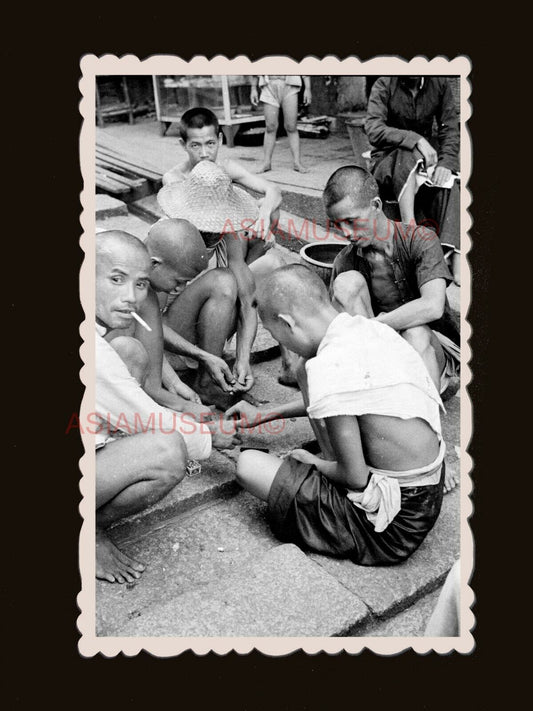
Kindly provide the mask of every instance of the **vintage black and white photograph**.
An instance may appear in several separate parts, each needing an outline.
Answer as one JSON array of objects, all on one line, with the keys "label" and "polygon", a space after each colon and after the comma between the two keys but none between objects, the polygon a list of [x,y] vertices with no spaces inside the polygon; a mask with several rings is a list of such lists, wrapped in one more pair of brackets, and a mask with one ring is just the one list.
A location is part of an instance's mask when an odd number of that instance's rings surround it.
[{"label": "vintage black and white photograph", "polygon": [[470,216],[469,59],[379,58],[367,61],[329,59],[296,62],[288,57],[226,60],[118,57],[82,58],[81,148],[84,262],[81,273],[84,400],[76,426],[83,437],[80,626],[82,655],[148,652],[155,654],[256,649],[279,655],[301,648],[309,652],[369,649],[382,652],[472,649],[472,536],[468,525],[471,461],[466,452],[470,430],[468,311],[471,274],[468,260]]}]

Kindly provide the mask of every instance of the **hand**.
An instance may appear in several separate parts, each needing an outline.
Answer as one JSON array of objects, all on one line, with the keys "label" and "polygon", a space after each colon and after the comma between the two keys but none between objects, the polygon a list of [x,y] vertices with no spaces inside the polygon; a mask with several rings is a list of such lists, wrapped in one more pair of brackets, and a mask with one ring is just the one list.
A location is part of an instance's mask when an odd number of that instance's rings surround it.
[{"label": "hand", "polygon": [[258,408],[243,400],[228,409],[224,414],[224,419],[226,420],[233,419],[236,429],[241,429],[255,426],[261,423],[261,414]]},{"label": "hand", "polygon": [[194,403],[201,404],[201,400],[198,394],[178,378],[170,384],[166,386],[169,392],[183,399]]},{"label": "hand", "polygon": [[209,420],[213,419],[214,413],[214,406],[208,406],[191,402],[187,402],[185,407],[184,412],[191,415],[195,420],[209,424]]},{"label": "hand", "polygon": [[310,105],[312,100],[312,96],[311,89],[309,88],[305,88],[303,98],[303,102],[305,106]]},{"label": "hand", "polygon": [[237,361],[234,366],[233,373],[237,381],[234,387],[234,392],[240,391],[245,392],[251,389],[254,383],[254,379],[249,362],[244,363]]},{"label": "hand", "polygon": [[452,174],[450,169],[440,165],[436,167],[432,180],[435,187],[442,187],[446,182],[450,180]]},{"label": "hand", "polygon": [[316,465],[317,461],[323,462],[318,456],[311,453],[304,449],[296,449],[292,451],[287,456],[293,457],[292,458],[303,463]]},{"label": "hand", "polygon": [[236,445],[241,443],[241,438],[237,433],[235,426],[228,426],[223,428],[219,426],[220,422],[213,422],[211,423],[206,423],[211,432],[212,438],[212,446],[218,449],[228,449],[233,447]]},{"label": "hand", "polygon": [[203,363],[212,380],[225,392],[234,392],[234,388],[236,384],[236,378],[235,378],[226,362],[221,358],[212,354],[208,354],[203,360]]},{"label": "hand", "polygon": [[266,209],[261,205],[258,217],[255,223],[250,227],[250,232],[255,232],[258,239],[260,239],[267,243],[275,243],[275,236],[271,230],[271,212],[267,209]]},{"label": "hand", "polygon": [[257,106],[259,102],[258,97],[258,93],[256,85],[251,87],[250,95],[250,99],[251,103],[253,106]]},{"label": "hand", "polygon": [[419,140],[416,145],[418,149],[421,153],[423,157],[426,170],[437,163],[438,158],[437,153],[433,147],[426,139],[422,137]]}]

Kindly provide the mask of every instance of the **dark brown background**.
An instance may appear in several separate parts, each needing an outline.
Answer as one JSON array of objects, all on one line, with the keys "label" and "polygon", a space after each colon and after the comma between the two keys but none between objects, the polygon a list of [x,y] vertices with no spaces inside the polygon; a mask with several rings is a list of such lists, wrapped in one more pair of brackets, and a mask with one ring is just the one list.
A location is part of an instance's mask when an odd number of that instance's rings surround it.
[{"label": "dark brown background", "polygon": [[[503,529],[495,525],[488,498],[498,494],[498,464],[490,428],[499,425],[488,391],[488,314],[496,321],[496,305],[487,302],[496,289],[490,278],[491,241],[496,233],[497,171],[505,147],[494,127],[503,117],[492,101],[494,81],[503,51],[445,5],[431,19],[409,9],[409,17],[393,18],[382,10],[352,6],[351,16],[339,6],[301,6],[290,30],[286,4],[278,9],[247,5],[241,12],[237,6],[201,11],[197,6],[172,8],[149,5],[139,12],[123,4],[114,19],[98,5],[78,6],[77,15],[56,17],[49,7],[31,19],[40,36],[22,44],[4,45],[4,148],[14,167],[3,166],[15,199],[4,192],[11,226],[4,226],[4,268],[12,279],[8,292],[9,323],[4,322],[4,348],[12,360],[23,365],[20,374],[7,376],[15,395],[5,398],[9,434],[6,452],[13,455],[4,468],[4,480],[15,488],[4,494],[3,598],[2,615],[10,636],[2,641],[7,656],[4,693],[10,707],[73,706],[84,699],[96,707],[156,707],[259,709],[355,708],[390,709],[485,708],[482,698],[487,690],[497,700],[489,665],[498,659],[498,684],[510,703],[502,660],[510,657],[508,633],[517,623],[500,604],[500,594],[510,579],[501,573]],[[473,586],[480,599],[475,605],[477,646],[474,654],[380,657],[370,654],[308,657],[297,653],[281,660],[258,655],[196,658],[191,652],[174,659],[155,659],[144,653],[134,658],[81,658],[77,652],[76,597],[80,584],[77,568],[79,479],[78,460],[84,451],[78,437],[64,434],[70,414],[78,410],[81,394],[78,326],[83,317],[78,296],[78,274],[83,255],[79,248],[81,179],[78,166],[80,57],[84,54],[133,53],[142,58],[171,52],[188,59],[196,54],[259,57],[287,53],[298,59],[308,55],[370,58],[387,52],[405,57],[468,54],[473,62],[473,117],[469,123],[474,145],[472,261],[474,273],[474,293],[469,318],[474,327],[474,381],[469,390],[475,406],[474,439],[469,450],[474,458],[476,562]]]}]

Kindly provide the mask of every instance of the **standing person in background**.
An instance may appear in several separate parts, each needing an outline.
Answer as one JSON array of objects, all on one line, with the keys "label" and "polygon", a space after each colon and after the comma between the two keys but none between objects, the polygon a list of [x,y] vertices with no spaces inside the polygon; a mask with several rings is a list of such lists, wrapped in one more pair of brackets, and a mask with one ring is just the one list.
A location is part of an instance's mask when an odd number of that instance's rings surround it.
[{"label": "standing person in background", "polygon": [[[293,159],[295,171],[306,173],[308,169],[301,164],[300,157],[300,147],[297,126],[298,104],[298,94],[303,82],[305,87],[303,99],[304,105],[309,105],[312,99],[310,77],[294,75],[280,76],[266,75],[252,78],[251,103],[256,107],[260,100],[263,104],[265,123],[264,152],[264,163],[258,172],[266,172],[271,170],[271,162],[276,140],[279,118],[280,106],[283,110],[284,120],[284,126],[286,130]],[[258,92],[258,85],[261,89],[260,96]]]},{"label": "standing person in background", "polygon": [[[372,146],[370,170],[378,182],[382,200],[397,200],[402,222],[406,224],[431,220],[443,246],[452,250],[452,270],[455,283],[459,284],[460,247],[459,188],[454,175],[459,169],[460,131],[455,103],[448,77],[406,76],[402,77],[381,77],[373,84],[368,103],[365,130]],[[433,122],[437,123],[437,137],[433,136]]]}]

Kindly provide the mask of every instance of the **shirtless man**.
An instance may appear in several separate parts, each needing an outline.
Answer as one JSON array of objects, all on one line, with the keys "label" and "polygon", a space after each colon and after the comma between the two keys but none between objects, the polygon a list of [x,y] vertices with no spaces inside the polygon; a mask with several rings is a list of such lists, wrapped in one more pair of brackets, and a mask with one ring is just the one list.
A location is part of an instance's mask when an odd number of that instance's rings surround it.
[{"label": "shirtless man", "polygon": [[96,238],[96,403],[95,412],[99,423],[94,432],[96,436],[96,577],[112,582],[132,582],[141,575],[144,565],[118,550],[105,530],[121,518],[145,509],[166,495],[184,476],[187,459],[206,459],[211,453],[211,435],[209,429],[186,415],[158,405],[142,388],[147,378],[149,359],[146,350],[139,340],[130,336],[116,336],[110,343],[103,337],[111,330],[123,330],[129,327],[134,319],[131,313],[138,311],[148,295],[150,258],[142,242],[128,233],[117,231],[99,233]]},{"label": "shirtless man", "polygon": [[294,451],[286,460],[259,451],[247,450],[240,455],[236,477],[245,489],[267,502],[271,526],[280,539],[320,553],[347,558],[360,565],[390,565],[406,559],[417,549],[437,519],[442,501],[445,445],[442,438],[439,411],[442,403],[419,355],[392,329],[372,319],[335,311],[321,278],[300,264],[281,268],[265,280],[257,292],[257,304],[264,324],[274,337],[302,356],[300,372],[303,399],[260,411],[243,402],[227,411],[226,416],[240,418],[239,425],[305,414],[305,408],[313,423],[321,422],[321,457],[302,449]]},{"label": "shirtless man", "polygon": [[178,369],[198,368],[198,373],[193,389],[205,404],[212,404],[226,409],[229,395],[241,389],[228,365],[221,357],[225,342],[234,332],[237,316],[237,283],[231,271],[226,268],[208,269],[208,253],[199,231],[189,221],[178,219],[165,219],[153,224],[145,243],[151,258],[149,277],[151,288],[139,314],[159,337],[150,339],[152,343],[149,352],[158,363],[162,362],[162,381],[166,388],[177,395],[182,394],[183,384],[163,354],[163,338],[166,351],[177,355],[172,362]]},{"label": "shirtless man", "polygon": [[[223,141],[223,137],[216,115],[207,108],[191,108],[183,114],[179,124],[180,138],[180,143],[187,153],[187,157],[163,175],[163,186],[184,180],[198,163],[205,160],[217,162],[218,153]],[[281,202],[281,194],[278,187],[259,176],[251,173],[233,159],[227,159],[220,164],[233,182],[245,188],[253,190],[263,196],[260,202],[258,220],[258,230],[260,239],[266,239],[269,227],[279,219],[279,209]],[[264,248],[264,244],[253,245],[254,249]]]}]

